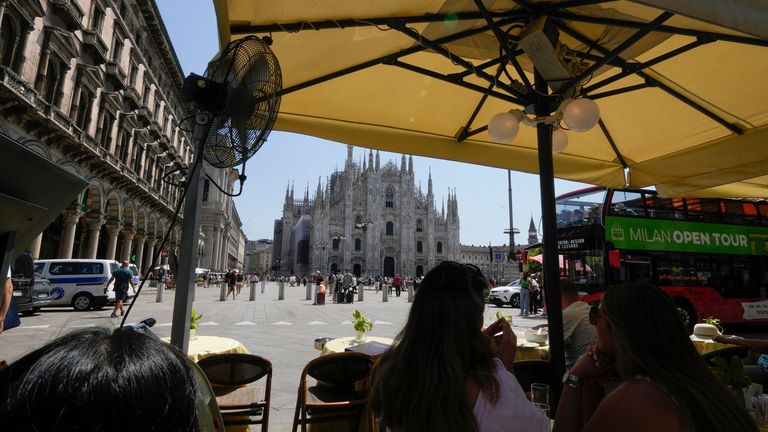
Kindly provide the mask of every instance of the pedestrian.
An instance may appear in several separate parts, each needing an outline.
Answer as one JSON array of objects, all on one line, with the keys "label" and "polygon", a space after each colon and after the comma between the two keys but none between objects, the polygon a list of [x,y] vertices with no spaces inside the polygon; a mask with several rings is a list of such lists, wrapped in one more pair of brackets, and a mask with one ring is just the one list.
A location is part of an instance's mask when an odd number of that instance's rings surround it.
[{"label": "pedestrian", "polygon": [[267,275],[266,271],[264,272],[263,273],[261,279],[261,294],[265,294],[265,290],[267,279]]},{"label": "pedestrian", "polygon": [[325,300],[327,289],[324,282],[323,278],[320,274],[317,278],[317,279],[316,283],[318,288],[317,291],[317,300],[316,304],[319,305],[325,305]]},{"label": "pedestrian", "polygon": [[243,286],[244,276],[242,272],[241,271],[237,271],[235,278],[236,278],[236,290],[238,295],[240,294],[242,286]]},{"label": "pedestrian", "polygon": [[227,297],[228,299],[230,292],[232,295],[234,300],[236,300],[236,296],[235,292],[236,286],[236,276],[234,270],[229,270],[225,276],[225,281],[228,287],[228,291],[225,297],[225,301]]},{"label": "pedestrian", "polygon": [[392,283],[394,287],[396,293],[396,297],[400,297],[401,291],[402,278],[401,278],[399,274],[396,274],[393,279]]},{"label": "pedestrian", "polygon": [[251,273],[248,277],[248,278],[250,285],[251,292],[255,292],[255,288],[256,284],[258,281],[258,277],[255,273]]},{"label": "pedestrian", "polygon": [[530,277],[529,286],[530,293],[529,310],[530,314],[534,315],[538,314],[538,310],[540,299],[540,290],[539,285],[535,277],[533,275]]},{"label": "pedestrian", "polygon": [[123,303],[128,297],[128,289],[129,285],[135,289],[136,289],[133,279],[133,275],[129,268],[128,269],[129,264],[127,260],[121,262],[121,267],[113,273],[110,278],[106,283],[103,290],[106,295],[110,283],[114,281],[115,306],[110,316],[112,318],[117,317],[117,311],[120,310],[120,315],[124,316]]},{"label": "pedestrian", "polygon": [[529,274],[526,272],[524,272],[520,281],[520,316],[528,316],[529,312],[530,294],[529,286],[530,282]]}]

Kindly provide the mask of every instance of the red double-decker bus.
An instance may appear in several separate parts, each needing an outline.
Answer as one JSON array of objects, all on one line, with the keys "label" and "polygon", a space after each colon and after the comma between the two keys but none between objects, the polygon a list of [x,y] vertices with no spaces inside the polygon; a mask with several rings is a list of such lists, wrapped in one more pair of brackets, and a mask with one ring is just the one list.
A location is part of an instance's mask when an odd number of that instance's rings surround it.
[{"label": "red double-decker bus", "polygon": [[722,323],[768,323],[768,200],[754,200],[681,198],[660,198],[654,190],[627,189],[619,190],[591,187],[557,197],[558,249],[561,275],[576,281],[586,293],[588,301],[598,300],[606,286],[623,282],[645,280],[660,286],[677,304],[689,327],[711,316],[720,319]]}]

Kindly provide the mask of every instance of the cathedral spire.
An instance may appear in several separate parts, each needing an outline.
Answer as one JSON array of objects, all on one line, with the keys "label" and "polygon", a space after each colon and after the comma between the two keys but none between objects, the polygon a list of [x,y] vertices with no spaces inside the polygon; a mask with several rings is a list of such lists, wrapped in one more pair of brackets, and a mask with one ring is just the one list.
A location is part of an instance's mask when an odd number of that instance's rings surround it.
[{"label": "cathedral spire", "polygon": [[378,149],[375,156],[375,171],[377,171],[377,173],[380,169],[380,155]]},{"label": "cathedral spire", "polygon": [[368,161],[368,165],[369,169],[373,169],[374,168],[374,164],[373,153],[372,148],[370,151],[369,149]]},{"label": "cathedral spire", "polygon": [[407,167],[406,155],[404,153],[401,158],[401,174],[402,174],[406,173]]},{"label": "cathedral spire", "polygon": [[445,216],[445,199],[443,196],[442,201],[442,206],[441,215],[444,220]]},{"label": "cathedral spire", "polygon": [[353,148],[355,148],[351,145],[348,145],[347,148],[347,154],[346,165],[349,166],[353,165]]},{"label": "cathedral spire", "polygon": [[431,174],[431,167],[429,168],[428,185],[428,195],[433,195],[433,186]]},{"label": "cathedral spire", "polygon": [[315,201],[322,201],[323,199],[323,194],[321,184],[321,178],[319,175],[318,180],[317,188],[316,190]]},{"label": "cathedral spire", "polygon": [[291,202],[295,201],[294,200],[294,184],[292,180],[291,184],[290,197]]},{"label": "cathedral spire", "polygon": [[410,175],[413,175],[414,171],[413,166],[413,159],[412,155],[409,155],[409,160],[408,162],[409,170],[408,170]]}]

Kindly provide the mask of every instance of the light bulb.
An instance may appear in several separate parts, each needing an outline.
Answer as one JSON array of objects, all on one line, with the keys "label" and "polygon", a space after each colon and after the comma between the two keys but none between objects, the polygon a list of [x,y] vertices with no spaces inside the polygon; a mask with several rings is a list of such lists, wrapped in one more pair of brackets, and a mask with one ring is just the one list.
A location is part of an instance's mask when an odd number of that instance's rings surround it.
[{"label": "light bulb", "polygon": [[507,112],[503,112],[496,115],[492,118],[488,125],[488,133],[493,141],[499,143],[505,143],[510,141],[515,138],[519,130],[519,121],[518,117],[511,113]]},{"label": "light bulb", "polygon": [[598,123],[600,116],[599,106],[593,101],[587,98],[580,98],[576,99],[567,99],[561,105],[560,109],[563,114],[563,120],[570,130],[581,132],[590,130]]},{"label": "light bulb", "polygon": [[568,136],[565,130],[560,128],[556,128],[553,132],[552,137],[552,154],[558,154],[565,150],[568,144]]}]

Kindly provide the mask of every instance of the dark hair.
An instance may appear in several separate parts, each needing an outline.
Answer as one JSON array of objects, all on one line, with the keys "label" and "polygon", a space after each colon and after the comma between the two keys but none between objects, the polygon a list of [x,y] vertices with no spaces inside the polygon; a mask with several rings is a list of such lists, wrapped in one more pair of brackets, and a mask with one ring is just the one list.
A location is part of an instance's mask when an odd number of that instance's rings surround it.
[{"label": "dark hair", "polygon": [[406,325],[396,337],[391,349],[384,353],[373,370],[373,385],[370,403],[372,409],[388,428],[404,432],[419,431],[476,431],[476,426],[471,407],[467,404],[465,389],[468,378],[495,402],[499,397],[499,385],[493,374],[494,366],[492,353],[481,330],[484,310],[482,291],[487,288],[487,283],[479,271],[454,262],[443,262],[431,270],[425,277],[415,296]]},{"label": "dark hair", "polygon": [[734,397],[724,396],[732,394],[715,376],[699,354],[690,339],[674,303],[661,289],[647,282],[634,282],[610,287],[605,293],[602,300],[604,312],[610,324],[616,340],[616,363],[622,377],[626,378],[636,375],[645,375],[662,388],[677,404],[695,431],[720,430],[757,431],[756,426],[742,404],[738,404]]},{"label": "dark hair", "polygon": [[196,393],[194,373],[186,356],[173,346],[151,336],[126,328],[113,331],[105,328],[91,328],[72,332],[24,356],[0,373],[0,423],[4,430],[23,431],[172,431],[195,432],[199,429],[195,405]]},{"label": "dark hair", "polygon": [[563,294],[574,295],[578,295],[578,287],[575,282],[571,279],[562,277],[559,282],[560,286],[560,289]]},{"label": "dark hair", "polygon": [[324,281],[324,277],[322,275],[318,275],[316,278],[316,283],[318,283],[318,284],[323,282]]}]

